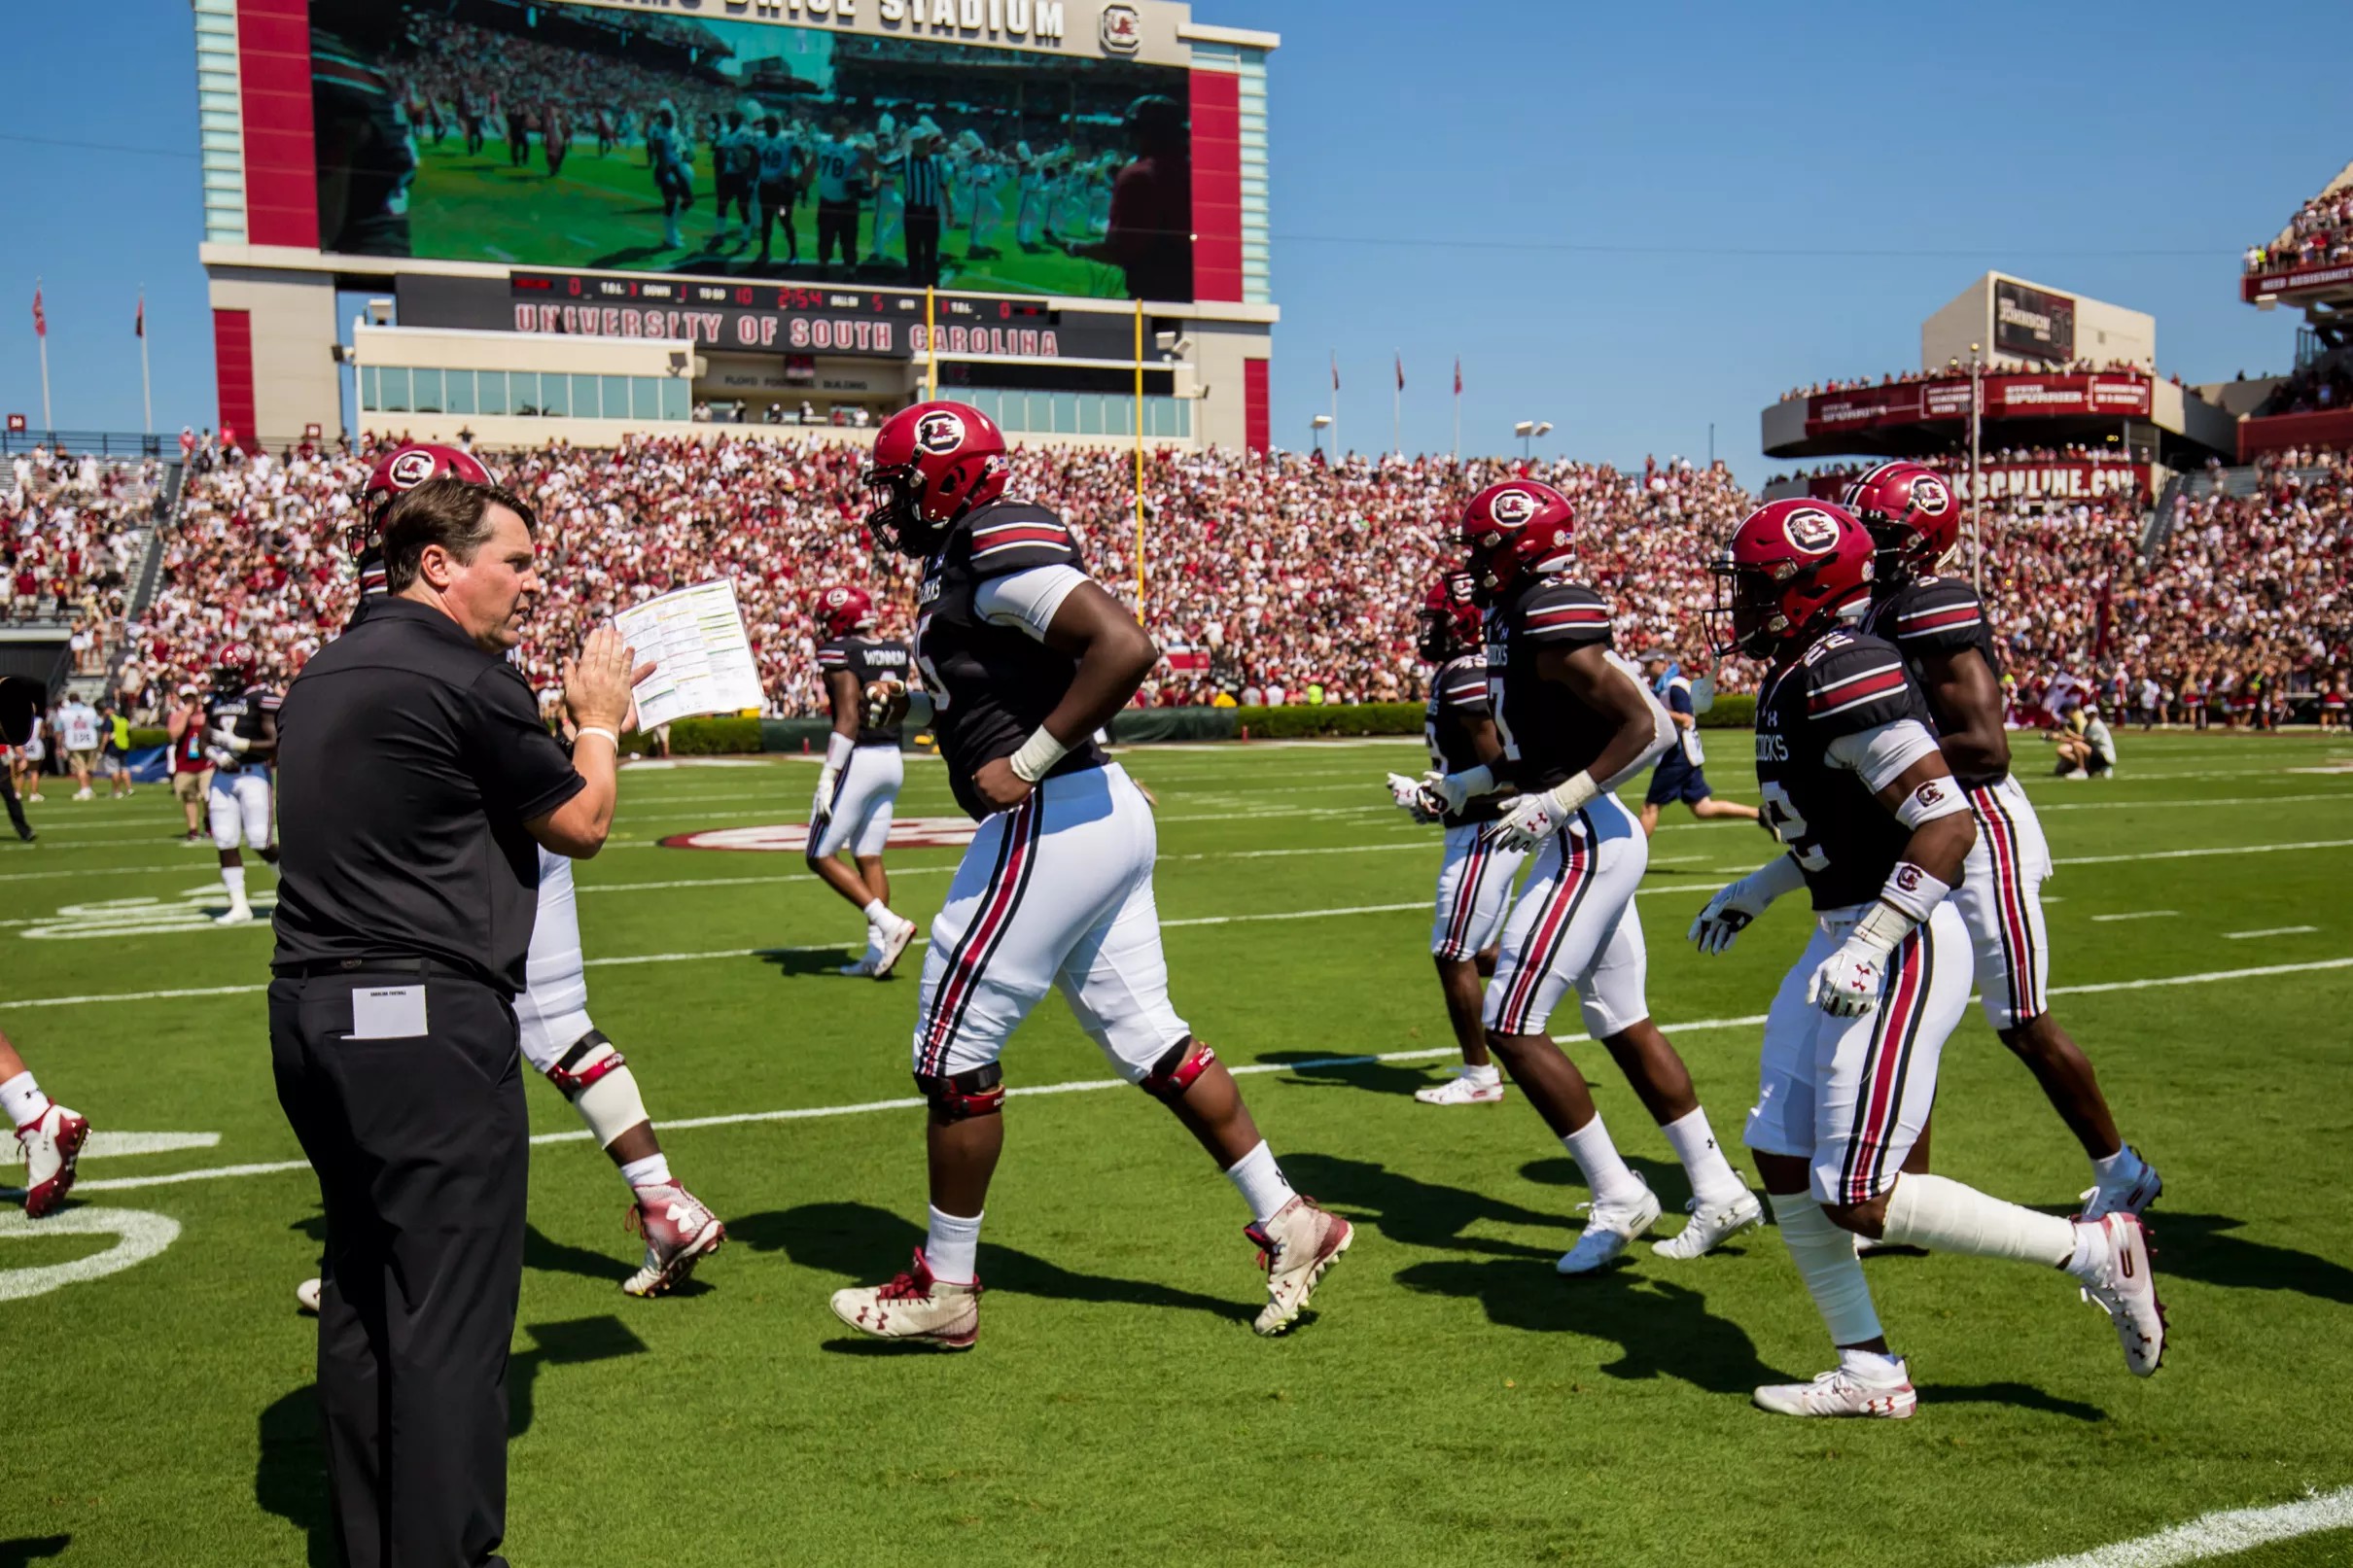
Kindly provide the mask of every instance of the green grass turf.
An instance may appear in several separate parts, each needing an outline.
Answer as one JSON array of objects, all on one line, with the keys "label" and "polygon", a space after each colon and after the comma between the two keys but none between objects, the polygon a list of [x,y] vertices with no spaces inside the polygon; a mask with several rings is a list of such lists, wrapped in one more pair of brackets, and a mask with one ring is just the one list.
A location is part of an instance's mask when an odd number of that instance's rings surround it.
[{"label": "green grass turf", "polygon": [[[919,1112],[905,1109],[673,1131],[675,1169],[727,1218],[734,1238],[681,1298],[637,1303],[615,1289],[634,1261],[615,1174],[579,1140],[538,1147],[515,1365],[510,1550],[517,1564],[976,1562],[2015,1563],[2141,1535],[2215,1509],[2268,1505],[2353,1481],[2353,1420],[2343,1401],[2353,1230],[2342,1161],[2353,1105],[2353,968],[2059,996],[2057,1009],[2099,1064],[2122,1123],[2168,1178],[2154,1223],[2177,1340],[2156,1379],[2128,1377],[2107,1323],[2057,1275],[1955,1257],[1887,1257],[1869,1265],[1883,1314],[1923,1393],[1912,1423],[1811,1425],[1756,1412],[1747,1389],[1829,1364],[1821,1328],[1771,1232],[1691,1265],[1651,1258],[1574,1285],[1553,1274],[1585,1191],[1527,1104],[1433,1111],[1408,1096],[1438,1064],[1387,1063],[1255,1072],[1245,1089],[1294,1180],[1359,1222],[1360,1239],[1294,1338],[1263,1342],[1247,1326],[1260,1294],[1237,1199],[1164,1112],[1129,1089],[1015,1099],[982,1253],[985,1333],[970,1356],[876,1353],[834,1324],[826,1293],[902,1267],[924,1212]],[[306,1170],[109,1190],[109,1180],[299,1157],[270,1091],[261,1000],[267,928],[36,938],[65,905],[122,923],[212,884],[210,854],[176,848],[168,795],[75,806],[52,789],[39,846],[0,848],[0,1021],[53,1092],[112,1131],[218,1131],[219,1148],[88,1160],[79,1209],[153,1211],[184,1227],[168,1251],[112,1276],[0,1305],[12,1382],[0,1546],[66,1536],[65,1564],[324,1562],[309,1331],[290,1292],[314,1267],[319,1209]],[[805,947],[857,940],[860,922],[786,854],[666,851],[665,833],[800,818],[815,770],[801,760],[629,773],[619,843],[581,873],[594,1016],[631,1057],[657,1118],[840,1106],[905,1097],[915,981],[849,982]],[[1393,744],[1131,751],[1161,802],[1160,907],[1170,922],[1398,904],[1407,910],[1170,926],[1176,1002],[1230,1063],[1264,1064],[1447,1044],[1424,947],[1435,838],[1387,808],[1378,780],[1416,753]],[[2028,782],[2062,860],[2050,893],[2058,987],[2353,958],[2353,741],[2126,736],[2117,783]],[[1697,823],[1673,808],[1644,890],[1654,1009],[1688,1058],[1719,1134],[1734,1144],[1754,1084],[1754,1026],[1674,1027],[1757,1015],[1802,937],[1803,912],[1778,907],[1725,958],[1702,960],[1679,938],[1706,892],[1766,851],[1752,828]],[[1944,1059],[1940,1167],[2001,1195],[2064,1211],[2086,1180],[2082,1155],[1973,1009]],[[1059,999],[1048,999],[1007,1055],[1015,1088],[1108,1076]],[[1578,1045],[1619,1140],[1672,1205],[1686,1195],[1667,1150],[1600,1052]],[[957,851],[894,854],[899,906],[928,916]],[[11,1269],[88,1255],[91,1239],[0,1237]],[[915,761],[901,816],[952,812],[937,764]],[[242,994],[29,1006],[27,999],[240,985]],[[2264,1549],[2265,1567],[2342,1557],[2342,1534]],[[1738,736],[1714,737],[1718,785],[1748,793]],[[570,1110],[533,1086],[537,1130],[576,1132]],[[2134,855],[2291,843],[2307,850],[2138,859]],[[2287,924],[2315,931],[2242,941],[2223,933]]]},{"label": "green grass turf", "polygon": [[[439,144],[424,142],[410,199],[410,247],[414,256],[531,265],[732,273],[751,268],[759,251],[758,239],[714,245],[716,188],[706,150],[698,152],[694,203],[679,220],[684,247],[663,246],[663,210],[641,148],[627,147],[600,157],[592,137],[575,141],[558,176],[550,180],[536,139],[525,166],[511,166],[506,142],[494,140],[473,155],[453,133]],[[1008,179],[995,194],[1002,217],[992,237],[1000,257],[969,259],[966,225],[945,226],[941,237],[942,286],[975,291],[1123,298],[1125,283],[1118,269],[1048,248],[1026,253],[1015,244],[1019,194]],[[817,277],[814,194],[797,206],[796,221],[805,278]],[[895,240],[882,269],[859,282],[903,285],[904,237]],[[871,245],[875,209],[868,201],[859,219],[859,256],[864,259]],[[780,278],[788,246],[780,224],[771,237],[778,264],[759,275]]]}]

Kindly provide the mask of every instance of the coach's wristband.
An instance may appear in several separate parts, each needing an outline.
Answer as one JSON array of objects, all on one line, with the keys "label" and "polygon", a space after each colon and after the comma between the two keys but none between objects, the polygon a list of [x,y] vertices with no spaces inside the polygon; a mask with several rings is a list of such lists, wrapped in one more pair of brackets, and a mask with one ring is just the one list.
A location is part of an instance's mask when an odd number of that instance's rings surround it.
[{"label": "coach's wristband", "polygon": [[825,754],[825,765],[838,769],[846,766],[852,758],[856,746],[851,738],[835,730],[829,735]]},{"label": "coach's wristband", "polygon": [[576,729],[575,735],[576,745],[578,740],[591,736],[601,737],[613,745],[616,753],[620,748],[620,739],[615,731],[601,726],[580,726]]},{"label": "coach's wristband", "polygon": [[1040,724],[1010,758],[1010,766],[1015,775],[1026,782],[1036,784],[1048,774],[1071,749],[1056,739]]}]

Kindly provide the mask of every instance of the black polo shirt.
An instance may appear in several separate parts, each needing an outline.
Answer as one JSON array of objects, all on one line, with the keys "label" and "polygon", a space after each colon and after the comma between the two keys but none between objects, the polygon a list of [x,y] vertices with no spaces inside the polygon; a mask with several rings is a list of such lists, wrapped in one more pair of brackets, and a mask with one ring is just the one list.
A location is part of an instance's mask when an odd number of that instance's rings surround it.
[{"label": "black polo shirt", "polygon": [[525,961],[536,914],[539,848],[522,824],[562,805],[585,784],[539,716],[529,684],[502,656],[482,651],[439,609],[388,597],[310,661],[287,691],[279,715],[277,804],[282,854],[276,916],[276,963],[421,957],[462,967],[510,995],[525,988]]}]

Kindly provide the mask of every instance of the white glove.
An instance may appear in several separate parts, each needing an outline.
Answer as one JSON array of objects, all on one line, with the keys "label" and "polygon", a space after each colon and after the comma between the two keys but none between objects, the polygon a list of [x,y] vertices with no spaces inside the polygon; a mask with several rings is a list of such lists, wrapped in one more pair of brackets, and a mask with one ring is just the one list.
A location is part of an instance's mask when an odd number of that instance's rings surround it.
[{"label": "white glove", "polygon": [[1803,873],[1793,858],[1783,854],[1756,871],[1717,890],[1690,927],[1687,936],[1703,955],[1716,956],[1728,951],[1739,932],[1766,910],[1775,898],[1803,885]]},{"label": "white glove", "polygon": [[1809,978],[1808,999],[1833,1017],[1853,1018],[1869,1013],[1878,1003],[1885,984],[1885,968],[1888,952],[1860,932],[1851,934]]},{"label": "white glove", "polygon": [[1418,780],[1391,772],[1387,775],[1387,784],[1394,804],[1418,823],[1429,823],[1438,819],[1438,815],[1430,810],[1430,803],[1426,800],[1422,784]]},{"label": "white glove", "polygon": [[208,740],[216,747],[231,753],[241,753],[251,749],[251,741],[235,732],[233,728],[215,726],[208,731]]},{"label": "white glove", "polygon": [[1470,797],[1493,792],[1495,783],[1492,769],[1484,765],[1457,774],[1448,774],[1435,770],[1424,773],[1420,783],[1426,804],[1447,813],[1458,813]]},{"label": "white glove", "polygon": [[866,685],[861,696],[861,715],[863,723],[870,729],[886,728],[900,721],[906,715],[908,688],[903,682],[890,677],[885,677]]},{"label": "white glove", "polygon": [[1496,846],[1509,851],[1528,852],[1556,833],[1599,792],[1589,773],[1581,772],[1552,789],[1521,797],[1510,806],[1497,824]]},{"label": "white glove", "polygon": [[815,819],[822,824],[830,819],[833,799],[839,776],[839,769],[828,762],[822,767],[816,789],[813,806]]}]

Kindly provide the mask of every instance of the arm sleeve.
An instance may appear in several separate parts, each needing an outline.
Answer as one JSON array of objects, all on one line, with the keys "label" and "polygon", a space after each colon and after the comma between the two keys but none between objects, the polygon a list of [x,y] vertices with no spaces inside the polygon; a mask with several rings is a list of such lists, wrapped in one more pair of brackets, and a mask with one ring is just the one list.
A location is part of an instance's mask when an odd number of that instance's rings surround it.
[{"label": "arm sleeve", "polygon": [[1906,593],[1890,620],[1876,628],[1909,652],[1949,651],[1975,646],[1977,635],[1985,622],[1982,602],[1966,581],[1933,576],[1916,584]]},{"label": "arm sleeve", "polygon": [[1608,645],[1612,637],[1610,609],[1597,592],[1579,584],[1548,583],[1531,594],[1519,612],[1520,632],[1532,643],[1572,646],[1594,644]]},{"label": "arm sleeve", "polygon": [[1864,730],[1838,735],[1825,749],[1830,764],[1853,773],[1875,793],[1921,757],[1939,752],[1937,742],[1926,726],[1912,718],[1902,718]]},{"label": "arm sleeve", "polygon": [[586,784],[539,716],[530,688],[520,674],[502,662],[485,670],[469,690],[469,713],[475,742],[473,768],[488,809],[522,822],[557,810]]},{"label": "arm sleeve", "polygon": [[988,578],[974,590],[974,611],[991,624],[1017,627],[1042,644],[1058,608],[1088,577],[1070,564],[1036,567],[1007,575]]}]

